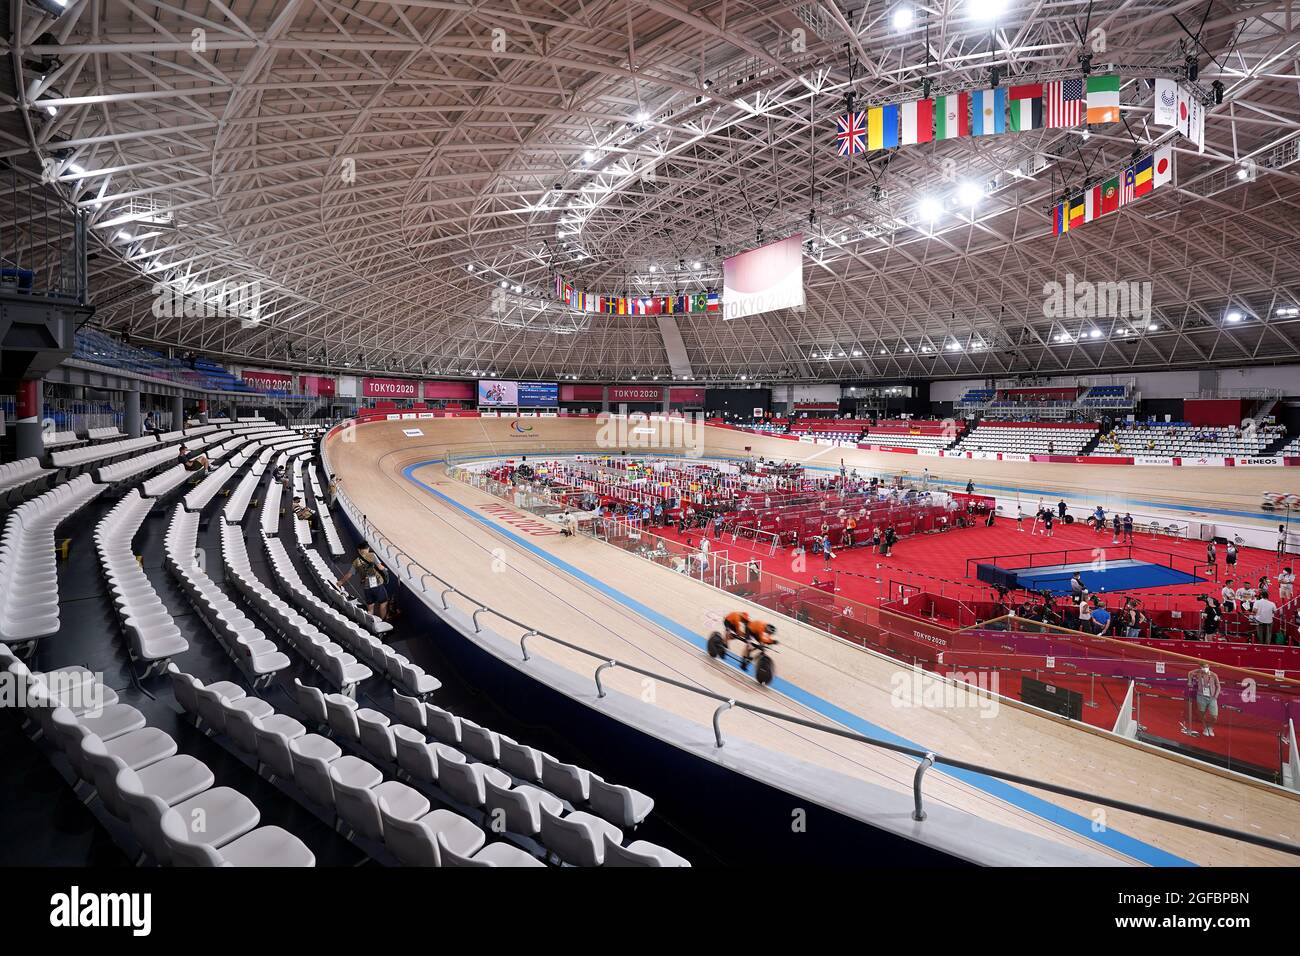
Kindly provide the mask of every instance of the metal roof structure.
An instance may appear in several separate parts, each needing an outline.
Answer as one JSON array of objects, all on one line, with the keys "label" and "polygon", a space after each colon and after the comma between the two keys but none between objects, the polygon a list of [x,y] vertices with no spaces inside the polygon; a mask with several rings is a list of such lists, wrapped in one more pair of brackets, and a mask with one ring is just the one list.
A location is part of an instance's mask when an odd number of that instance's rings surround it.
[{"label": "metal roof structure", "polygon": [[[8,162],[47,174],[30,188],[60,191],[89,217],[95,321],[134,338],[254,362],[319,368],[532,378],[794,381],[1104,372],[1300,360],[1300,0],[993,0],[762,2],[727,0],[376,0],[12,0],[7,11],[13,72],[0,146]],[[860,105],[915,99],[928,79],[934,91],[1013,84],[1023,77],[1078,75],[1085,55],[1094,73],[1119,66],[1124,122],[1110,126],[971,137],[842,159],[834,149],[834,120],[851,90]],[[647,292],[720,287],[721,256],[796,231],[805,234],[806,307],[726,322],[718,315],[612,316],[574,313],[552,299],[557,270],[595,289]],[[1222,83],[1222,104],[1210,105],[1204,153],[1177,138],[1175,182],[1096,223],[1053,237],[1050,206],[1066,188],[1124,163],[1170,131],[1152,124],[1152,77],[1182,75],[1194,53],[1202,91]],[[1044,288],[1069,276],[1092,282],[1151,283],[1151,316],[1061,320],[1046,313]],[[177,293],[206,306],[201,316],[176,315]],[[955,198],[964,183],[978,189],[979,202],[961,207]],[[670,363],[672,333],[675,324],[686,359]],[[917,211],[925,199],[942,210],[932,222]]]}]

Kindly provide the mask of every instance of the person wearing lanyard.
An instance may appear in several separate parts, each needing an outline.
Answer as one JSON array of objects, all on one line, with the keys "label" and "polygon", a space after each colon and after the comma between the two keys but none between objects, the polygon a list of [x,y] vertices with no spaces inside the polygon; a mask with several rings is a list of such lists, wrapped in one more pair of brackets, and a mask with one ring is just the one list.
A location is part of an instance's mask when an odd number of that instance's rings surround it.
[{"label": "person wearing lanyard", "polygon": [[359,576],[364,589],[367,611],[383,620],[387,618],[389,595],[386,587],[387,571],[369,547],[363,544],[358,549],[358,555],[344,575],[338,579],[339,586],[344,587],[354,574]]}]

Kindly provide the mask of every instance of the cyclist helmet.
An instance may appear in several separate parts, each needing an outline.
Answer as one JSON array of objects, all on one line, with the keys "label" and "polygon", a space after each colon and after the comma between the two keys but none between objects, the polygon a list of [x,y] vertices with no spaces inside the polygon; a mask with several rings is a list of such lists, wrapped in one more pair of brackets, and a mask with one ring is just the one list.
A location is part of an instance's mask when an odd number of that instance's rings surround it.
[{"label": "cyclist helmet", "polygon": [[776,630],[775,626],[771,624],[766,624],[765,630],[767,634],[775,634]]}]

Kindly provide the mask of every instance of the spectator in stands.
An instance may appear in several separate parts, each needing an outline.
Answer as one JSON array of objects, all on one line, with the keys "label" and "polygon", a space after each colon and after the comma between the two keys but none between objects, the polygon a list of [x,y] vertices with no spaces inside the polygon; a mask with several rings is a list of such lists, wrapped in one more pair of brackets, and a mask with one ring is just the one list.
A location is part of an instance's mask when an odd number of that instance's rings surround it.
[{"label": "spectator in stands", "polygon": [[358,557],[352,561],[348,571],[337,580],[340,587],[344,587],[355,573],[362,583],[368,612],[382,619],[387,619],[389,598],[387,588],[388,572],[366,543],[358,547]]},{"label": "spectator in stands", "polygon": [[330,508],[334,508],[337,498],[337,479],[331,479],[327,486],[326,493],[326,500],[327,504]]},{"label": "spectator in stands", "polygon": [[1083,632],[1088,633],[1092,633],[1093,628],[1092,619],[1093,605],[1089,597],[1085,594],[1078,600],[1078,629]]},{"label": "spectator in stands", "polygon": [[1233,586],[1234,582],[1232,578],[1227,578],[1221,591],[1221,605],[1225,613],[1231,613],[1235,610],[1236,592]]},{"label": "spectator in stands", "polygon": [[146,414],[143,424],[143,430],[146,432],[156,433],[160,431],[157,421],[153,412],[150,412]]},{"label": "spectator in stands", "polygon": [[311,509],[307,507],[299,496],[292,497],[291,510],[296,519],[310,523],[315,516],[315,512]]},{"label": "spectator in stands", "polygon": [[1081,571],[1075,571],[1072,576],[1070,583],[1072,596],[1076,601],[1083,597],[1087,592],[1086,586],[1083,581],[1081,575]]},{"label": "spectator in stands", "polygon": [[1093,626],[1093,632],[1099,636],[1107,634],[1110,628],[1111,620],[1111,615],[1108,609],[1101,603],[1099,598],[1093,596],[1092,600],[1094,605],[1091,614]]},{"label": "spectator in stands", "polygon": [[1200,668],[1191,671],[1188,678],[1189,688],[1196,701],[1197,712],[1201,720],[1203,736],[1214,737],[1213,727],[1218,715],[1218,706],[1217,702],[1221,688],[1219,679],[1210,668],[1209,661],[1202,661]]},{"label": "spectator in stands", "polygon": [[1201,632],[1205,640],[1212,640],[1218,633],[1222,613],[1220,605],[1217,599],[1203,596],[1201,599],[1205,605],[1201,615]]},{"label": "spectator in stands", "polygon": [[191,458],[188,457],[188,448],[183,444],[179,447],[177,459],[184,467],[188,471],[197,471],[202,470],[206,475],[210,470],[210,461],[206,455],[200,452]]},{"label": "spectator in stands", "polygon": [[1278,578],[1279,592],[1279,600],[1283,605],[1292,600],[1294,593],[1294,586],[1295,576],[1290,566],[1282,568]]},{"label": "spectator in stands", "polygon": [[1263,644],[1273,644],[1273,635],[1274,619],[1277,606],[1273,601],[1269,599],[1267,591],[1263,591],[1260,597],[1255,601],[1252,619],[1256,626],[1256,643]]},{"label": "spectator in stands", "polygon": [[1051,455],[1055,454],[1055,450],[1054,441],[1049,440],[1047,447],[1047,454]]}]

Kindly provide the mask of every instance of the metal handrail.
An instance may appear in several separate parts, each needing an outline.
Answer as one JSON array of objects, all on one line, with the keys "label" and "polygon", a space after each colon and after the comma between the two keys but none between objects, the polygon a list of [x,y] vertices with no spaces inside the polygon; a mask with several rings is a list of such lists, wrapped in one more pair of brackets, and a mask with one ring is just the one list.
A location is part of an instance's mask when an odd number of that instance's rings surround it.
[{"label": "metal handrail", "polygon": [[[530,660],[524,643],[531,637],[542,638],[600,662],[593,675],[598,699],[606,697],[600,678],[602,672],[614,666],[721,703],[713,716],[716,746],[724,747],[720,721],[722,714],[736,708],[761,716],[913,757],[921,761],[914,779],[915,821],[925,820],[922,789],[923,771],[933,764],[980,774],[1004,781],[1178,825],[1300,857],[1300,845],[1293,844],[1062,786],[872,737],[845,728],[806,719],[742,701],[618,660],[547,633],[516,619],[465,593],[413,559],[377,529],[340,488],[336,496],[355,523],[359,521],[364,536],[375,546],[380,538],[388,547],[377,547],[382,556],[387,550],[395,561],[398,554],[407,560],[406,581],[418,585],[425,597],[430,594],[422,582],[429,576],[445,587],[442,603],[446,611],[445,594],[454,593],[475,606],[473,615],[476,633],[482,633],[476,619],[479,612],[486,612],[523,630],[519,640],[524,662]],[[328,433],[321,442],[321,459],[329,476],[333,476],[325,449],[329,438]],[[416,580],[411,567],[419,567],[425,574]]]}]

